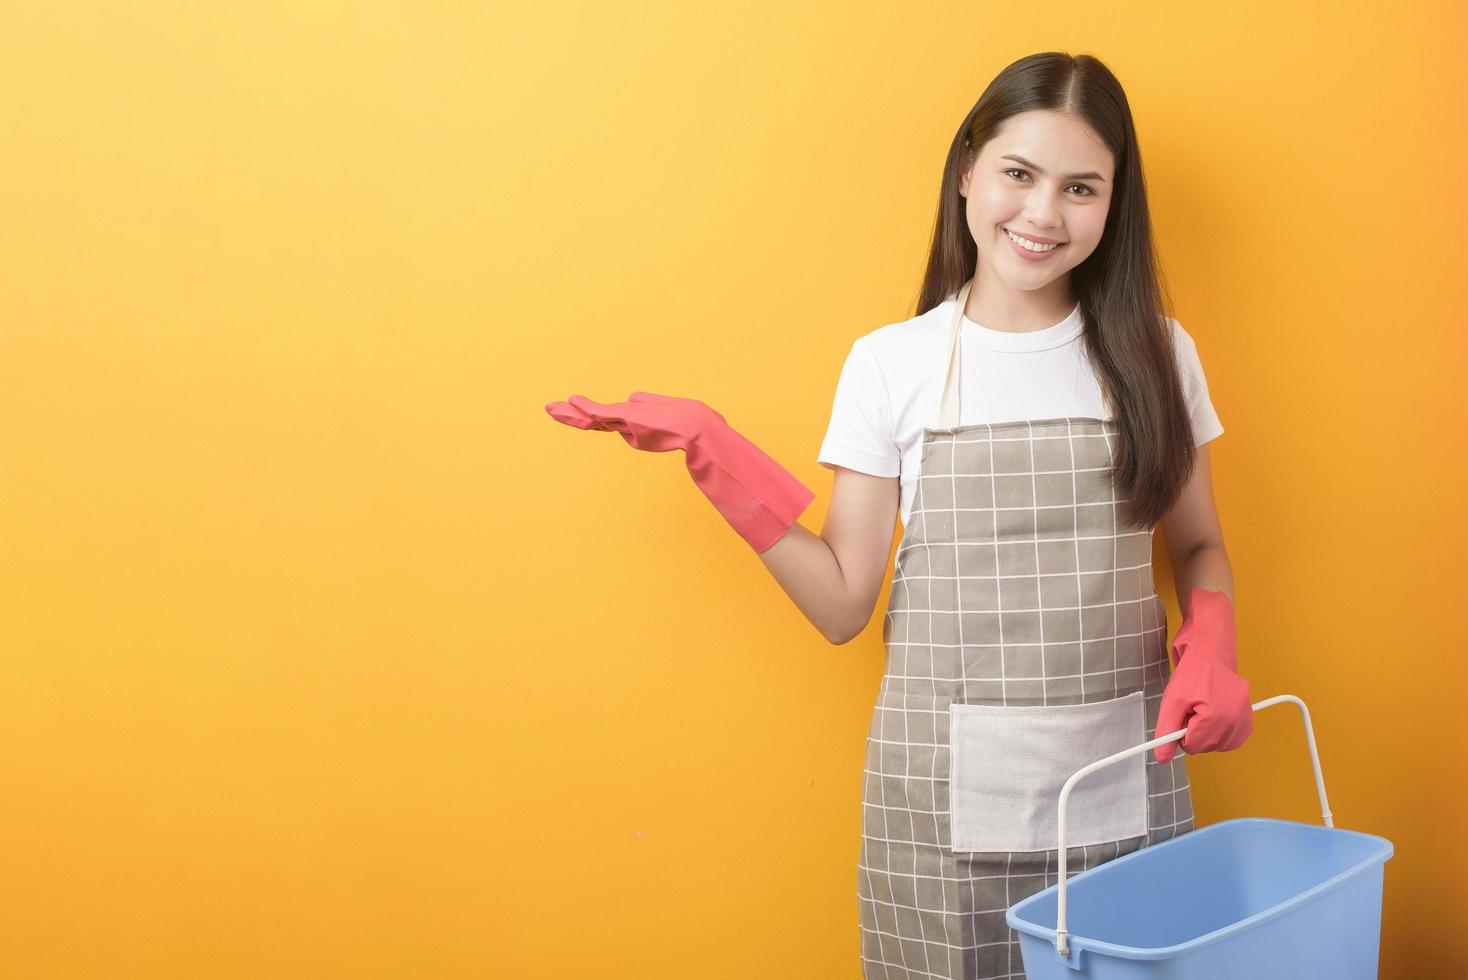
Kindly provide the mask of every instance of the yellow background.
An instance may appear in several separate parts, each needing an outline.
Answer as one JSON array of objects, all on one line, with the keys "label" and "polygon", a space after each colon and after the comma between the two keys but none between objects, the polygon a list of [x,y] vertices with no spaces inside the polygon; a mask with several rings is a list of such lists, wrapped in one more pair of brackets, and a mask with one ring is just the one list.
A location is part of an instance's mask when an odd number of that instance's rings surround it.
[{"label": "yellow background", "polygon": [[[855,885],[864,738],[882,665],[882,598],[866,633],[845,647],[827,645],[692,484],[679,456],[636,453],[617,436],[558,426],[541,406],[574,393],[615,402],[636,389],[701,398],[818,492],[802,523],[819,531],[832,479],[815,461],[841,362],[855,337],[912,315],[945,152],[962,116],[1004,64],[1041,49],[1100,55],[1125,84],[1139,128],[1157,236],[1180,320],[1196,340],[1226,434],[1212,445],[1218,502],[1236,579],[1241,666],[1255,697],[1295,692],[1311,705],[1337,825],[1387,836],[1383,977],[1465,974],[1464,641],[1465,113],[1462,7],[1311,4],[803,5],[312,3],[8,4],[1,33],[0,516],[4,555],[0,594],[0,913],[5,977],[859,978]],[[1239,752],[1191,759],[1200,823],[1247,815],[1319,820],[1298,717],[1276,707]],[[1157,587],[1178,617],[1160,533]]]}]

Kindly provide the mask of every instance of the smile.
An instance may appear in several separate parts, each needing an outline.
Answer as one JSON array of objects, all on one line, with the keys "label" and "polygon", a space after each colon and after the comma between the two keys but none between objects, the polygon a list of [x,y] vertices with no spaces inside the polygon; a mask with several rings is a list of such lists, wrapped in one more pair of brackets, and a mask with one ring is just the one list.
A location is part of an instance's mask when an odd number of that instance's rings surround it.
[{"label": "smile", "polygon": [[1061,247],[1064,243],[1045,244],[1037,243],[1011,232],[1007,229],[1003,229],[1005,233],[1018,247],[1034,253],[1046,253],[1054,251]]},{"label": "smile", "polygon": [[1063,241],[1053,245],[1042,245],[1037,242],[1033,242],[1021,235],[1017,235],[1006,227],[1004,234],[1009,239],[1011,247],[1017,255],[1030,261],[1043,261],[1065,246]]}]

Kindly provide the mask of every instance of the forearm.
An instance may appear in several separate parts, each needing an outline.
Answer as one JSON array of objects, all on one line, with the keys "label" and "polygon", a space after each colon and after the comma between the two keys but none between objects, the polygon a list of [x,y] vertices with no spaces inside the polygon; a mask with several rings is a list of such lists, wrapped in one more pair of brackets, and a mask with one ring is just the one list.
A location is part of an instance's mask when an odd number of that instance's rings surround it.
[{"label": "forearm", "polygon": [[1181,562],[1175,564],[1173,569],[1175,588],[1180,608],[1185,617],[1188,613],[1188,602],[1193,588],[1226,593],[1231,605],[1235,603],[1231,565],[1226,552],[1221,546],[1207,545],[1195,550]]},{"label": "forearm", "polygon": [[850,639],[847,632],[852,618],[850,592],[834,552],[823,538],[797,523],[772,546],[758,556],[782,588],[806,617],[828,641],[840,645]]}]

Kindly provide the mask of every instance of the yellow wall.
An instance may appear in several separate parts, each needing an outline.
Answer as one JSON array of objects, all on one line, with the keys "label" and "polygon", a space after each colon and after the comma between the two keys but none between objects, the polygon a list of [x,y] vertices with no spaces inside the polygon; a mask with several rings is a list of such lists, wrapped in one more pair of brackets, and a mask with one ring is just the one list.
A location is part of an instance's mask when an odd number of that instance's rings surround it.
[{"label": "yellow wall", "polygon": [[[1213,447],[1216,490],[1237,583],[1241,658],[1256,697],[1295,692],[1312,706],[1337,823],[1389,837],[1382,976],[1463,976],[1465,853],[1463,693],[1465,283],[1464,15],[1419,6],[1095,4],[722,5],[349,3],[8,5],[1,37],[0,536],[0,913],[5,977],[858,978],[855,888],[863,741],[882,664],[881,611],[850,646],[824,642],[688,479],[680,456],[637,453],[616,436],[558,426],[541,406],[574,393],[614,402],[636,389],[702,398],[819,492],[803,523],[819,530],[832,475],[815,463],[841,361],[854,337],[912,314],[944,150],[985,83],[1010,60],[1047,48],[1099,54],[1126,84],[1141,134],[1159,241],[1181,321],[1197,341],[1226,433]],[[1272,708],[1242,751],[1190,761],[1203,823],[1248,814],[1318,820],[1298,719]],[[1159,535],[1158,589],[1173,603]]]}]

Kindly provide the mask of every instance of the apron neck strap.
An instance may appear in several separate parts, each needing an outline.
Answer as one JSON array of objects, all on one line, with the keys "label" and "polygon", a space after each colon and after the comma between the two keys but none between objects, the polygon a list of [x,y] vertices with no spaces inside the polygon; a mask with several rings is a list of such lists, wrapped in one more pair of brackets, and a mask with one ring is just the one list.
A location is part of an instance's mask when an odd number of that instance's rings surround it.
[{"label": "apron neck strap", "polygon": [[950,428],[959,426],[961,415],[961,400],[960,393],[962,373],[961,364],[961,330],[963,313],[972,283],[972,278],[960,289],[956,299],[949,334],[949,346],[940,403],[940,428]]}]

